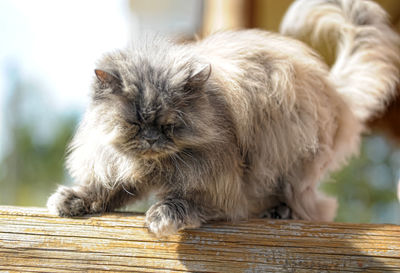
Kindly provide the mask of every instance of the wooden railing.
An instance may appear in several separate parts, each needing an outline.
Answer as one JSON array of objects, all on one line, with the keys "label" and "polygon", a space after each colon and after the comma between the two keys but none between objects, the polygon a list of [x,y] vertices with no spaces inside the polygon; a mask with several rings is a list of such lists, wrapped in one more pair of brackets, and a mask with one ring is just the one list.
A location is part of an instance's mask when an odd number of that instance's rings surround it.
[{"label": "wooden railing", "polygon": [[126,213],[117,213],[81,218],[61,218],[50,215],[45,208],[28,208],[0,206],[0,271],[13,272],[106,272],[287,272],[328,272],[332,271],[357,272],[400,272],[400,226],[394,225],[323,223],[316,223],[301,221],[283,221],[258,219],[245,222],[231,223],[212,223],[198,229],[183,231],[177,235],[162,239],[158,239],[151,235],[144,226],[144,216]]}]

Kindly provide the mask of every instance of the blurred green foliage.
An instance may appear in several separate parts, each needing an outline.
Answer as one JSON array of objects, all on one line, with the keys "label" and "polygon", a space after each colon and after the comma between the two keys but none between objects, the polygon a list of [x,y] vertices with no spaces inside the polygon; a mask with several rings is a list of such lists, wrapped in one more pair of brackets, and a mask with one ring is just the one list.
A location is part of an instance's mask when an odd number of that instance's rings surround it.
[{"label": "blurred green foliage", "polygon": [[9,152],[3,159],[0,166],[0,171],[1,175],[0,184],[2,189],[1,194],[2,204],[32,205],[39,206],[45,205],[46,200],[49,195],[51,190],[55,188],[55,183],[62,183],[65,179],[65,175],[63,165],[63,160],[66,144],[71,135],[71,128],[74,128],[74,120],[70,119],[64,119],[60,121],[61,125],[55,131],[54,139],[46,144],[39,144],[34,141],[30,130],[28,126],[21,124],[12,129],[11,135],[14,143]]},{"label": "blurred green foliage", "polygon": [[396,192],[396,188],[400,167],[400,152],[389,142],[382,136],[375,134],[364,137],[364,138],[359,156],[355,157],[343,168],[339,171],[331,175],[321,186],[322,190],[328,194],[337,197],[339,205],[336,221],[342,222],[387,223],[395,223],[400,224],[400,204],[397,199]]}]

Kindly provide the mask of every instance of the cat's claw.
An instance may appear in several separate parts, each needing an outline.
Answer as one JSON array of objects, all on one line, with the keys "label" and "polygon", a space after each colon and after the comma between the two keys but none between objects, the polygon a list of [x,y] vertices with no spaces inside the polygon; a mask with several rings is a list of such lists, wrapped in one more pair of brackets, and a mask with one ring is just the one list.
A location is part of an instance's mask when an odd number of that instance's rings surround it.
[{"label": "cat's claw", "polygon": [[261,216],[262,218],[279,219],[293,219],[291,209],[284,203],[282,203],[277,206],[271,208],[264,212]]},{"label": "cat's claw", "polygon": [[177,233],[179,230],[184,228],[183,222],[177,214],[171,207],[166,204],[161,203],[157,203],[148,210],[146,214],[146,224],[149,230],[153,233],[158,237],[163,237],[171,235]]}]

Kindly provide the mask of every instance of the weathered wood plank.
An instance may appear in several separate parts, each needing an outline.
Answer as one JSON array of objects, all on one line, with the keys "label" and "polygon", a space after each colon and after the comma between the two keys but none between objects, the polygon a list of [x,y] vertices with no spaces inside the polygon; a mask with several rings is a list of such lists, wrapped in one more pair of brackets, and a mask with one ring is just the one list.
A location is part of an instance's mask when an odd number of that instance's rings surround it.
[{"label": "weathered wood plank", "polygon": [[266,272],[329,272],[333,271],[350,272],[400,272],[400,226],[392,225],[325,223],[314,223],[302,221],[284,221],[257,219],[246,222],[232,223],[213,223],[198,229],[183,232],[160,240],[149,234],[144,226],[144,216],[126,213],[116,213],[98,216],[68,219],[49,215],[45,209],[0,206],[0,271],[19,272],[76,272],[80,271],[107,272]]}]

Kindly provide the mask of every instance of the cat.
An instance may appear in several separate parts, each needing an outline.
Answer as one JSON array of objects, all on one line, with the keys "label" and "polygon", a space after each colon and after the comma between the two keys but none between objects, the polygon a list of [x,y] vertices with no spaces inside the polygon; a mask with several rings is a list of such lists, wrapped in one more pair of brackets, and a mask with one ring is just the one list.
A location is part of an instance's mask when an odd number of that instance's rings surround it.
[{"label": "cat", "polygon": [[[220,32],[194,43],[178,44],[163,38],[153,37],[136,42],[132,47],[106,54],[99,62],[95,73],[90,104],[70,145],[66,165],[76,184],[72,187],[60,186],[48,201],[48,209],[55,214],[67,217],[106,212],[146,197],[152,191],[157,191],[158,201],[146,213],[146,224],[151,232],[160,237],[173,234],[182,229],[198,227],[213,219],[232,221],[261,216],[319,221],[330,221],[334,219],[337,205],[334,198],[325,196],[317,190],[318,183],[326,174],[342,165],[348,157],[357,152],[365,121],[383,109],[386,101],[394,94],[399,74],[398,37],[387,24],[386,15],[378,5],[370,1],[326,0],[298,0],[289,10],[282,24],[282,34],[258,30],[245,30]],[[307,36],[313,41],[325,41],[333,46],[337,53],[336,62],[330,70],[315,51],[299,40]]]}]

